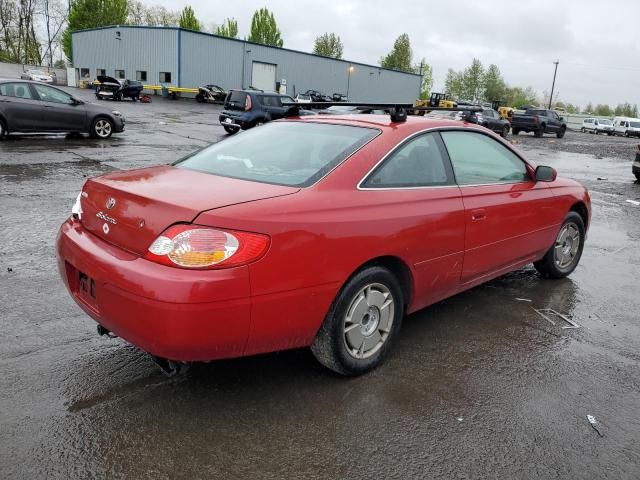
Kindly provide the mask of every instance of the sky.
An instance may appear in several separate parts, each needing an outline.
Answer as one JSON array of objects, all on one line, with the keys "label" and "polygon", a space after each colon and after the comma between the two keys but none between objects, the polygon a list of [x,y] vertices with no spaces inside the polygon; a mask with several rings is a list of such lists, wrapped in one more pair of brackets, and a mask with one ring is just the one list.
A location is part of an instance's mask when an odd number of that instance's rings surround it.
[{"label": "sky", "polygon": [[447,69],[463,70],[476,57],[486,66],[495,62],[510,86],[532,87],[540,94],[551,89],[555,59],[559,61],[555,92],[560,100],[584,107],[588,102],[615,105],[626,101],[640,105],[640,90],[637,86],[640,73],[640,0],[535,0],[444,0],[342,0],[338,1],[300,0],[241,0],[232,2],[215,0],[142,0],[148,5],[161,5],[176,11],[189,3],[208,31],[229,16],[238,20],[239,36],[243,39],[248,33],[253,12],[265,6],[273,12],[284,40],[284,48],[312,52],[314,39],[325,32],[333,32],[340,36],[344,46],[343,59],[378,65],[379,59],[390,51],[396,38],[403,33],[409,34],[415,64],[423,57],[434,68],[434,91],[443,91]]}]

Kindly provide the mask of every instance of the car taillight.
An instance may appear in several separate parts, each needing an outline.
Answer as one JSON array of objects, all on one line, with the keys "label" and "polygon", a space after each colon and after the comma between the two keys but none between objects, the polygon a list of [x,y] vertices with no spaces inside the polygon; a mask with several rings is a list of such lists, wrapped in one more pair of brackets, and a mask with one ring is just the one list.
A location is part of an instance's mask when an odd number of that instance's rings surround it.
[{"label": "car taillight", "polygon": [[206,269],[229,268],[247,264],[259,259],[267,250],[269,243],[269,237],[261,234],[217,229],[203,226],[182,224],[170,227],[157,238],[148,249],[145,259],[173,267],[197,269]]},{"label": "car taillight", "polygon": [[250,111],[252,108],[252,101],[250,96],[248,95],[246,95],[245,100],[245,111]]},{"label": "car taillight", "polygon": [[537,124],[538,122],[539,124],[539,118],[536,116],[531,117],[533,118],[533,122]]}]

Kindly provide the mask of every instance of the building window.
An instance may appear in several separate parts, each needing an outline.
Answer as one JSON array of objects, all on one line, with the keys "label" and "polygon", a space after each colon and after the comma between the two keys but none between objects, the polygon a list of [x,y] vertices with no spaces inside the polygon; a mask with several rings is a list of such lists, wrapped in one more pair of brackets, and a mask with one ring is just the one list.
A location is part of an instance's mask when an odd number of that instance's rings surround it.
[{"label": "building window", "polygon": [[160,72],[159,77],[160,84],[161,83],[171,83],[171,72]]},{"label": "building window", "polygon": [[125,71],[123,70],[115,70],[115,78],[118,79],[125,79]]},{"label": "building window", "polygon": [[81,68],[80,71],[80,76],[83,80],[84,79],[90,78],[90,70],[87,68]]},{"label": "building window", "polygon": [[136,71],[136,80],[139,81],[147,81],[147,72],[145,71]]},{"label": "building window", "polygon": [[106,69],[97,69],[96,71],[96,75],[99,76],[106,76]]}]

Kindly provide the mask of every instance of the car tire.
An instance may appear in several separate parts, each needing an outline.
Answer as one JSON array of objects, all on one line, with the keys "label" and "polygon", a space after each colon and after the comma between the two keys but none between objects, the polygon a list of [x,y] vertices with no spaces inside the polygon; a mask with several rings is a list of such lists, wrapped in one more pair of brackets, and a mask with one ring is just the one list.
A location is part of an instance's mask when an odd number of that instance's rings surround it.
[{"label": "car tire", "polygon": [[628,138],[629,138],[629,136],[628,132],[625,131],[624,136]]},{"label": "car tire", "polygon": [[580,129],[581,133],[586,133],[586,131],[584,127],[583,127]]},{"label": "car tire", "polygon": [[8,129],[7,124],[2,117],[1,119],[0,117],[0,142],[8,137]]},{"label": "car tire", "polygon": [[122,99],[122,95],[121,93],[117,93],[114,97],[114,100],[117,101],[121,101]]},{"label": "car tire", "polygon": [[113,122],[109,119],[105,117],[97,117],[92,123],[90,131],[90,137],[98,139],[107,139],[111,136],[113,132],[114,126]]},{"label": "car tire", "polygon": [[636,181],[640,182],[640,174],[635,174],[636,180]]},{"label": "car tire", "polygon": [[195,97],[196,101],[199,103],[203,103],[205,102],[204,95],[200,94],[197,94]]},{"label": "car tire", "polygon": [[564,220],[557,236],[553,244],[540,261],[534,262],[534,266],[541,275],[546,278],[559,279],[567,276],[574,271],[578,264],[583,251],[585,238],[585,226],[582,217],[576,212],[571,211],[567,215]]},{"label": "car tire", "polygon": [[326,367],[341,375],[352,376],[363,374],[379,366],[384,360],[400,328],[404,312],[404,299],[397,279],[388,269],[377,266],[372,266],[361,270],[352,276],[342,288],[333,302],[310,348],[317,360]]},{"label": "car tire", "polygon": [[501,137],[506,138],[508,135],[510,129],[508,125],[505,125],[500,133]]},{"label": "car tire", "polygon": [[512,134],[514,135],[518,135],[520,133],[520,129],[515,128],[512,130]]},{"label": "car tire", "polygon": [[559,131],[556,134],[557,138],[563,138],[566,132],[566,128],[565,127],[561,127]]},{"label": "car tire", "polygon": [[236,134],[239,130],[239,128],[238,127],[223,125],[224,130],[230,135]]},{"label": "car tire", "polygon": [[543,137],[545,130],[544,126],[541,126],[540,128],[534,131],[534,135],[536,138],[540,138]]}]

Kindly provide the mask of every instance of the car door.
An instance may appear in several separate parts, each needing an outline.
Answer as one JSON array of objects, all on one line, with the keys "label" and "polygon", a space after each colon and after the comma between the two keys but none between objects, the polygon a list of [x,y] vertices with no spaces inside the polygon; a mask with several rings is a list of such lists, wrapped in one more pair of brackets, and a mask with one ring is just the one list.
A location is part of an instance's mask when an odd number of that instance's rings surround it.
[{"label": "car door", "polygon": [[559,131],[561,127],[562,123],[558,114],[554,111],[549,111],[550,124],[548,124],[552,127],[552,131],[555,132]]},{"label": "car door", "polygon": [[393,237],[388,243],[389,253],[404,259],[410,266],[414,280],[414,297],[412,305],[417,309],[449,296],[459,288],[460,277],[464,252],[464,208],[460,190],[455,183],[452,170],[442,141],[437,133],[423,133],[411,138],[400,145],[362,181],[358,188],[361,195],[361,200],[372,220],[384,226],[384,219],[393,219]]},{"label": "car door", "polygon": [[88,129],[87,123],[86,110],[83,104],[74,101],[73,97],[65,92],[56,88],[45,85],[37,84],[32,84],[41,105],[40,128],[45,131],[83,131]]},{"label": "car door", "polygon": [[0,111],[5,117],[9,131],[33,131],[37,129],[40,111],[40,103],[35,97],[34,93],[31,89],[29,83],[23,82],[0,83]]},{"label": "car door", "polygon": [[500,141],[480,131],[442,131],[442,136],[452,163],[457,183],[460,187],[465,209],[465,252],[461,283],[477,282],[496,273],[507,270],[512,266],[532,261],[539,253],[547,250],[553,242],[555,225],[554,202],[551,190],[544,182],[537,182],[533,179],[532,170],[517,154]]}]

